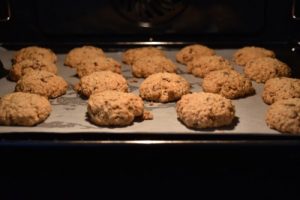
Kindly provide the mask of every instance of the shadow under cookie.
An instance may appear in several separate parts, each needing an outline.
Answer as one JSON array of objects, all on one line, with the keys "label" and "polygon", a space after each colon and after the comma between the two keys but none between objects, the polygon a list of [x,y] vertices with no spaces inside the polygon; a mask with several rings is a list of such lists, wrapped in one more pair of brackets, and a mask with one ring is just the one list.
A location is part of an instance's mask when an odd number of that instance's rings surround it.
[{"label": "shadow under cookie", "polygon": [[181,124],[190,130],[206,132],[213,132],[217,130],[220,131],[227,131],[234,130],[235,128],[239,123],[240,122],[238,117],[235,116],[232,121],[229,125],[220,126],[220,127],[203,128],[193,128],[186,126],[178,117],[177,119]]}]

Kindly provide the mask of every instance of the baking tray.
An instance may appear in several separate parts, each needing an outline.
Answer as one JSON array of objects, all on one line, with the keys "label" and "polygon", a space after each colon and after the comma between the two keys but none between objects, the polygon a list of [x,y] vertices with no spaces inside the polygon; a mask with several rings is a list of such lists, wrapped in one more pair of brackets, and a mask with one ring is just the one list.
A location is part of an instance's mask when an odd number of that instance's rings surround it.
[{"label": "baking tray", "polygon": [[[251,135],[282,135],[281,133],[268,127],[265,122],[265,114],[268,107],[263,101],[261,97],[263,89],[263,85],[252,82],[257,94],[232,101],[236,110],[236,117],[231,125],[223,127],[197,130],[188,128],[178,120],[175,108],[176,103],[155,103],[145,101],[145,108],[153,113],[154,120],[136,121],[131,125],[124,127],[99,127],[89,122],[86,115],[87,109],[87,100],[80,97],[71,87],[79,81],[75,69],[70,68],[63,65],[66,54],[57,54],[58,58],[57,64],[58,68],[58,74],[64,78],[70,85],[66,94],[56,99],[50,99],[52,107],[51,115],[44,122],[33,127],[7,126],[0,126],[0,134],[19,133],[43,133],[66,134],[70,133],[74,134],[79,133],[114,134],[159,134],[197,135],[206,134]],[[193,92],[197,92],[202,91],[200,84],[203,79],[197,78],[186,72],[186,67],[180,64],[175,62],[175,56],[178,49],[165,49],[166,56],[174,61],[178,68],[178,73],[189,81],[191,84]],[[129,87],[131,92],[138,94],[138,88],[140,84],[144,79],[133,77],[129,66],[122,63],[122,73],[128,81]],[[7,49],[0,47],[0,58],[5,69],[11,68],[11,59],[16,51]],[[9,81],[6,77],[0,78],[0,96],[14,91],[15,82]],[[236,49],[215,49],[217,54],[222,56],[229,60],[232,60],[232,56]],[[115,59],[121,63],[122,51],[117,51],[113,52],[107,52],[106,55]],[[234,68],[239,72],[243,71],[242,67],[233,64]]]}]

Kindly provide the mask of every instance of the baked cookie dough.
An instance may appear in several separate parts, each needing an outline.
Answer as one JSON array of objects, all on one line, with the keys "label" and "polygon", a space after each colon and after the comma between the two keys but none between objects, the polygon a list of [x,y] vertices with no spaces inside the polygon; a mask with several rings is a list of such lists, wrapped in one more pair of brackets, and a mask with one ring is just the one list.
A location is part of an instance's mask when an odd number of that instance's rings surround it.
[{"label": "baked cookie dough", "polygon": [[274,78],[270,79],[265,83],[263,92],[262,97],[265,103],[268,104],[272,104],[277,101],[280,100],[292,98],[300,98],[300,79],[282,77],[280,78]]},{"label": "baked cookie dough", "polygon": [[183,95],[176,105],[177,116],[187,127],[196,129],[207,128],[212,128],[219,127],[231,124],[235,116],[235,108],[231,101],[231,100],[225,98],[220,95],[216,94],[200,92],[201,93],[195,93]]},{"label": "baked cookie dough", "polygon": [[77,74],[80,77],[82,77],[90,74],[97,71],[103,71],[108,70],[117,73],[121,74],[121,64],[112,58],[106,57],[94,57],[86,60],[84,60],[79,64],[78,64],[76,68]]},{"label": "baked cookie dough", "polygon": [[98,92],[102,92],[108,90],[114,90],[124,92],[128,92],[128,87],[127,82],[123,76],[119,74],[109,71],[98,71],[100,72],[95,72],[89,75],[82,77],[77,85],[75,85],[75,90],[81,94],[88,97],[92,94]]},{"label": "baked cookie dough", "polygon": [[57,67],[55,63],[44,60],[32,60],[26,59],[28,60],[23,60],[19,62],[14,64],[10,70],[9,74],[9,78],[14,81],[18,81],[22,76],[35,70],[39,70],[40,71],[42,70],[54,73],[55,74],[57,74]]},{"label": "baked cookie dough", "polygon": [[67,55],[64,62],[64,65],[74,68],[84,60],[88,60],[92,58],[99,57],[105,57],[105,55],[102,49],[97,47],[91,46],[84,46],[80,47],[77,47],[71,50]]},{"label": "baked cookie dough", "polygon": [[50,49],[36,46],[28,46],[30,47],[23,48],[18,51],[14,56],[12,60],[13,63],[17,63],[23,60],[29,59],[34,60],[42,60],[50,62],[56,63],[57,59],[57,57],[54,52]]},{"label": "baked cookie dough", "polygon": [[96,93],[91,95],[88,101],[88,106],[87,108],[90,121],[95,124],[101,126],[126,126],[132,124],[135,118],[143,118],[144,112],[144,104],[142,99],[138,96],[132,93],[127,93],[116,91],[109,90],[102,92]]},{"label": "baked cookie dough", "polygon": [[204,56],[208,56],[215,55],[215,51],[214,50],[209,48],[206,46],[198,44],[193,44],[195,45],[190,45],[183,48],[176,54],[176,59],[179,63],[186,64],[191,61],[197,58]]},{"label": "baked cookie dough", "polygon": [[275,53],[273,51],[260,47],[251,46],[249,47],[244,47],[240,49],[239,49],[234,53],[233,58],[236,64],[243,66],[248,62],[251,60],[252,60],[263,57],[275,57]]},{"label": "baked cookie dough", "polygon": [[146,56],[165,56],[164,52],[161,50],[157,48],[153,47],[141,47],[139,48],[134,48],[126,50],[123,54],[122,57],[123,62],[127,64],[132,65],[136,60]]},{"label": "baked cookie dough", "polygon": [[292,99],[281,100],[277,101],[269,107],[269,108],[266,115],[266,122],[269,127],[273,129],[275,129],[281,132],[295,134],[300,134],[300,98],[290,98]]},{"label": "baked cookie dough", "polygon": [[11,93],[4,96],[0,99],[0,125],[7,125],[32,126],[42,122],[50,115],[51,110],[51,106],[49,102],[46,98],[39,95],[27,93],[19,92],[14,92],[16,93]]},{"label": "baked cookie dough", "polygon": [[193,59],[192,61],[187,64],[187,69],[188,73],[191,73],[196,76],[202,78],[210,72],[212,71],[224,69],[233,69],[229,61],[220,56],[214,55],[212,56],[204,56]]},{"label": "baked cookie dough", "polygon": [[275,58],[265,57],[261,58],[258,58],[254,60],[249,61],[245,66],[244,68],[244,72],[245,76],[259,83],[264,83],[271,78],[280,77],[289,77],[291,73],[291,68],[290,70],[289,66]]},{"label": "baked cookie dough", "polygon": [[42,96],[44,96],[48,98],[55,98],[62,95],[66,93],[68,85],[66,81],[61,77],[54,74],[50,72],[44,71],[33,71],[30,73],[28,73],[23,76],[17,83],[15,87],[15,91],[20,92],[24,92],[38,94]]},{"label": "baked cookie dough", "polygon": [[152,74],[160,72],[165,72],[176,73],[176,65],[169,59],[165,57],[161,56],[147,56],[136,60],[133,64],[132,67],[132,72],[133,76],[140,78],[145,78]]},{"label": "baked cookie dough", "polygon": [[165,102],[168,102],[175,101],[181,98],[181,96],[190,92],[190,84],[182,77],[176,74],[172,73],[157,73],[152,75],[151,75],[142,82],[139,89],[140,95],[144,100],[167,103]]},{"label": "baked cookie dough", "polygon": [[250,80],[239,73],[233,70],[230,70],[227,69],[223,70],[219,70],[211,72],[204,77],[202,84],[203,91],[212,93],[216,93],[230,99],[234,99],[246,96],[255,93],[255,89],[254,89]]}]

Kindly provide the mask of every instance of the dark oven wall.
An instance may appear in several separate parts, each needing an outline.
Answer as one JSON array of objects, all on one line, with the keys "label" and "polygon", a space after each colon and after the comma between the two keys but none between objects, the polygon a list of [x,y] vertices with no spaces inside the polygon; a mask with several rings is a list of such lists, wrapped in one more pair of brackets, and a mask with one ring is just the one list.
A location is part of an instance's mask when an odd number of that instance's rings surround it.
[{"label": "dark oven wall", "polygon": [[117,42],[122,43],[141,41],[198,42],[203,42],[213,45],[225,45],[226,47],[248,43],[270,44],[287,43],[292,43],[298,40],[299,30],[297,25],[298,21],[292,17],[293,0],[274,1],[270,0],[247,0],[243,1],[235,0],[212,0],[208,1],[186,0],[103,0],[79,0],[75,1],[67,0],[48,0],[44,1],[30,0],[26,1],[16,0],[0,0],[1,5],[0,40],[1,44],[11,44],[34,43],[51,44],[106,43]]}]

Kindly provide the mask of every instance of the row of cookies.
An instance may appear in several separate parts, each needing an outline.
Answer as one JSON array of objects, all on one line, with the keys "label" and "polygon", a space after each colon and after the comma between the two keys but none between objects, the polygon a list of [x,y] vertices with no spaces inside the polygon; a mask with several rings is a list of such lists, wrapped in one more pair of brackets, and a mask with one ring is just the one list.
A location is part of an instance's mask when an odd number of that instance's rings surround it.
[{"label": "row of cookies", "polygon": [[[0,101],[0,108],[1,112],[0,117],[0,124],[9,125],[19,125],[30,126],[35,125],[45,120],[50,114],[51,110],[51,105],[47,98],[55,98],[62,95],[66,92],[68,85],[62,77],[57,76],[56,55],[49,49],[33,46],[24,48],[17,52],[12,61],[13,65],[10,70],[9,79],[17,82],[15,88],[15,92],[4,96]],[[88,104],[88,113],[92,122],[99,125],[129,125],[135,117],[141,117],[144,119],[152,119],[151,113],[144,110],[143,105],[143,100],[139,97],[133,94],[113,91],[113,94],[105,93],[108,99],[108,100],[104,102],[114,105],[110,108],[106,105],[104,109],[112,111],[102,118],[102,123],[97,118],[99,113],[94,116],[93,109],[98,104],[93,102],[94,97],[90,98]],[[102,86],[107,90],[114,89],[109,87],[109,83],[117,83],[113,80],[124,77],[111,71],[100,71],[103,72],[101,77],[107,80],[107,85]],[[128,87],[125,79],[126,87]],[[121,85],[117,85],[116,89]]]},{"label": "row of cookies", "polygon": [[[136,77],[146,77],[152,75],[141,84],[140,91],[140,96],[147,100],[165,102],[174,101],[180,99],[182,95],[189,93],[190,87],[189,83],[184,79],[176,74],[164,73],[154,74],[158,72],[171,69],[170,73],[175,71],[175,66],[171,61],[164,57],[162,51],[155,48],[140,48],[136,49],[130,49],[124,53],[123,58],[124,62],[130,63],[137,67],[132,67],[133,73]],[[108,68],[101,68],[104,65],[105,59],[100,60],[99,58],[105,58],[103,51],[93,47],[85,46],[80,48],[76,48],[70,51],[65,60],[65,65],[71,65],[77,69],[77,73],[81,79],[80,83],[75,88],[86,96],[89,96],[96,91],[96,93],[107,90],[121,90],[121,92],[128,92],[128,87],[123,77],[112,72],[101,70],[109,69],[113,71],[113,66],[108,64]],[[109,109],[105,108],[105,110],[110,110],[110,112],[99,118],[99,116],[92,111],[96,104],[94,96],[99,96],[97,95],[92,95],[89,100],[88,107],[88,113],[90,113],[91,119],[93,122],[99,125],[125,125],[126,117],[123,116],[121,121],[118,117],[113,117],[121,114],[114,109]],[[193,128],[215,127],[216,126],[227,125],[222,123],[216,123],[215,125],[212,124],[202,125]],[[80,76],[82,70],[80,69],[88,69],[86,75]],[[144,55],[154,55],[144,60]],[[109,107],[110,103],[105,101],[106,105],[101,107]],[[111,91],[110,94],[106,92],[108,96],[113,96]],[[148,63],[145,68],[142,66],[146,63]],[[79,57],[85,54],[89,56]],[[104,97],[100,98],[98,104]],[[92,87],[95,91],[90,91]],[[100,113],[104,114],[103,109]],[[96,106],[98,111],[99,112],[99,107]],[[99,71],[91,74],[94,71]],[[120,109],[120,106],[115,107]],[[117,98],[115,101],[119,101]],[[125,97],[121,99],[126,99]]]},{"label": "row of cookies", "polygon": [[66,93],[68,86],[67,82],[62,77],[57,75],[58,69],[56,65],[57,57],[52,50],[35,46],[31,46],[22,49],[17,52],[12,59],[12,66],[8,78],[11,80],[16,82],[15,92],[6,95],[0,99],[0,124],[7,125],[11,125],[32,126],[42,122],[49,116],[52,110],[51,105],[48,98],[56,98]]},{"label": "row of cookies", "polygon": [[[162,75],[158,75],[148,81],[148,82],[145,80],[147,86],[143,87],[143,83],[139,91],[146,91],[143,96],[143,92],[141,92],[141,95],[144,99],[149,100],[155,101],[156,100],[163,102],[173,101],[179,99],[181,95],[186,93],[187,89],[181,90],[181,86],[176,85],[167,91],[166,89],[164,90],[157,88],[157,87],[162,84],[156,84],[154,83],[158,83],[159,80],[169,79],[167,78],[171,75],[164,75],[164,78]],[[153,67],[151,69],[151,66],[155,66],[155,62],[153,65],[153,58],[152,60],[151,57],[155,57],[155,54],[159,59],[163,55],[162,51],[159,50],[154,48],[141,48],[137,49],[131,49],[127,51],[123,54],[123,58],[124,62],[131,63],[135,64],[134,60],[143,60],[143,62],[140,62],[141,64],[150,63],[147,67],[141,68],[143,67],[135,67],[144,73],[134,73],[134,71],[139,71],[137,70],[133,70],[133,75],[138,74],[142,74],[141,77],[151,74],[151,70],[154,68],[158,71],[160,70],[164,70],[164,68],[163,67],[157,68]],[[246,89],[243,89],[243,85],[242,83],[242,88],[240,91],[236,89],[236,88],[231,91],[227,92],[228,94],[233,95],[232,98],[236,98],[232,92],[239,91],[235,92],[243,97],[243,91],[246,95],[248,93],[252,93],[253,92],[253,88],[249,87],[251,86],[251,81],[250,83],[241,78],[239,74],[237,72],[224,70],[219,72],[217,70],[215,73],[216,80],[219,80],[220,74],[224,76],[229,76],[231,74],[235,75],[233,79],[234,80],[239,80],[240,77],[243,81],[241,82],[246,82]],[[217,60],[221,60],[220,64],[221,62],[222,64],[222,58],[213,55],[213,61],[217,59]],[[213,71],[214,67],[210,68],[205,67],[203,71]],[[190,48],[188,46],[178,53],[176,57],[179,57],[178,61],[180,58],[179,54],[180,55],[184,49]],[[151,87],[151,83],[154,88],[156,87],[156,91],[154,90],[150,90],[149,92],[149,84]],[[178,90],[184,92],[181,94],[180,92],[176,91],[172,91],[172,88],[179,88]],[[73,55],[72,54],[73,49],[68,55],[65,62],[68,60],[72,60],[73,59],[68,59],[69,55]],[[145,57],[144,61],[143,59],[143,55],[152,55],[153,52],[153,56],[149,57]],[[83,48],[77,48],[77,52],[83,49],[88,49],[85,47]],[[172,98],[168,99],[168,96],[174,96],[177,98],[173,99]],[[208,61],[212,59],[210,57],[209,59],[204,59],[204,63],[208,60]],[[76,63],[78,64],[76,65],[80,64],[83,60],[82,58],[81,61]],[[224,66],[228,66],[223,60]],[[214,81],[205,81],[209,83],[212,82],[216,82]],[[206,87],[208,88],[212,88],[214,87],[208,86]],[[160,61],[156,63],[162,63],[162,61]],[[87,54],[90,55],[94,55],[91,53]],[[75,56],[76,59],[80,56]],[[210,84],[202,84],[205,85],[212,85]],[[187,51],[190,52],[196,52],[194,51]],[[226,92],[222,95],[225,96]],[[215,65],[207,65],[209,66],[213,66]],[[226,87],[230,89],[232,87]],[[198,45],[202,48],[203,46]],[[186,84],[180,84],[183,85],[188,85]],[[204,47],[204,51],[205,49],[207,47]],[[161,66],[167,66],[165,65],[167,64],[163,65]],[[212,75],[212,80],[214,79]],[[163,92],[161,94],[161,91],[165,91]],[[158,98],[156,97],[162,97],[160,98],[156,99]],[[145,60],[147,61],[149,62],[145,62]],[[146,73],[144,72],[142,71],[146,71]],[[140,75],[136,75],[137,77]],[[201,73],[201,70],[197,70],[200,71]],[[141,89],[142,88],[144,88],[146,89]],[[102,55],[104,55],[103,52]],[[169,86],[166,87],[169,88]],[[75,51],[76,53],[76,48]],[[181,56],[184,57],[186,56]],[[204,57],[206,56],[201,56]],[[193,59],[196,60],[198,59]],[[98,76],[93,76],[96,77]],[[230,77],[229,80],[231,79]],[[83,85],[85,84],[80,84]],[[216,84],[219,85],[221,84]],[[235,84],[238,85],[240,84]]]},{"label": "row of cookies", "polygon": [[[239,66],[244,68],[244,76],[258,83],[265,83],[262,98],[266,104],[272,104],[266,114],[266,122],[268,126],[281,132],[300,133],[300,79],[290,78],[291,70],[289,66],[277,59],[274,52],[264,48],[251,46],[242,48],[236,51],[233,56],[233,61]],[[189,45],[180,51],[176,57],[179,62],[187,65],[187,70],[196,76],[203,78],[202,86],[203,90],[207,92],[218,93],[227,98],[232,98],[241,97],[238,94],[242,96],[253,93],[251,82],[242,77],[239,73],[233,71],[230,62],[221,57],[215,55],[214,51],[202,45]]]}]

